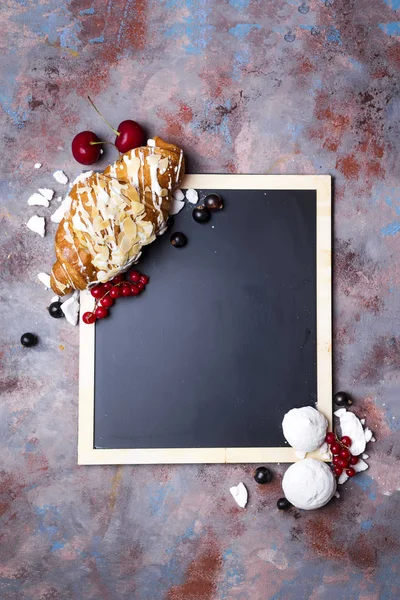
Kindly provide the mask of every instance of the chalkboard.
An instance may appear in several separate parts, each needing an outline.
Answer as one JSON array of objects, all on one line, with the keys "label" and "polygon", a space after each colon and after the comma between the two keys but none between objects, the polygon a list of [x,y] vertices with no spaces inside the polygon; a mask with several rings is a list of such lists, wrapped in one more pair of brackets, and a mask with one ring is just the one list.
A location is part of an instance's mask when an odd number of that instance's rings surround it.
[{"label": "chalkboard", "polygon": [[[145,249],[139,268],[150,276],[151,283],[141,297],[124,299],[116,303],[109,318],[98,323],[89,353],[92,357],[91,378],[90,456],[79,462],[218,462],[290,460],[292,451],[284,440],[281,427],[283,415],[293,407],[319,404],[330,419],[330,195],[326,177],[295,177],[297,187],[284,176],[188,176],[185,186],[195,186],[201,199],[211,190],[220,193],[225,203],[224,210],[214,214],[208,224],[197,224],[192,217],[193,204],[188,203],[174,219],[173,231],[183,231],[190,241],[184,249],[173,248],[169,232]],[[319,381],[321,361],[328,376],[326,381]],[[95,327],[80,325],[84,334]],[[322,315],[317,310],[318,300]]]}]

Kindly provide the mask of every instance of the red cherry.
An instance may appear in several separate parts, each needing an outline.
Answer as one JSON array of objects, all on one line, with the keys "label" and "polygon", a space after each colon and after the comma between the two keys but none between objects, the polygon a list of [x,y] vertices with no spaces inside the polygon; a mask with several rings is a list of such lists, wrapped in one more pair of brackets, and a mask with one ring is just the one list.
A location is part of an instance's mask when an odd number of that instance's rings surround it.
[{"label": "red cherry", "polygon": [[131,285],[131,294],[132,296],[136,296],[139,295],[141,290],[139,289],[137,285]]},{"label": "red cherry", "polygon": [[332,454],[337,455],[339,454],[341,450],[341,446],[337,443],[332,443],[330,447]]},{"label": "red cherry", "polygon": [[341,439],[342,444],[343,444],[348,447],[350,447],[352,444],[352,440],[347,436],[343,436]]},{"label": "red cherry", "polygon": [[112,297],[110,298],[116,299],[120,297],[121,295],[121,291],[120,287],[112,287],[112,288],[109,293],[109,295]]},{"label": "red cherry", "polygon": [[349,450],[347,449],[342,449],[340,452],[340,457],[346,460],[350,460],[351,456],[351,454]]},{"label": "red cherry", "polygon": [[[72,141],[72,153],[75,160],[80,163],[86,165],[90,165],[94,163],[99,159],[100,153],[100,141],[96,134],[90,131],[84,131],[77,134]],[[96,141],[96,144],[92,143]]]},{"label": "red cherry", "polygon": [[96,316],[94,313],[90,312],[85,312],[82,317],[83,322],[86,324],[93,324],[96,320]]},{"label": "red cherry", "polygon": [[354,468],[350,467],[346,469],[346,473],[348,476],[349,477],[354,477],[352,476],[356,475],[356,470],[355,472]]},{"label": "red cherry", "polygon": [[121,286],[121,293],[123,297],[126,297],[131,295],[131,287],[129,284],[125,284]]},{"label": "red cherry", "polygon": [[107,308],[111,307],[114,303],[114,299],[108,295],[106,296],[100,300],[100,305]]},{"label": "red cherry", "polygon": [[339,477],[342,474],[343,470],[341,467],[337,466],[334,469],[334,471],[335,475]]},{"label": "red cherry", "polygon": [[141,283],[146,286],[149,282],[149,276],[143,274],[142,276],[141,274],[140,281]]},{"label": "red cherry", "polygon": [[111,282],[107,282],[103,284],[103,288],[105,291],[109,291],[113,286]]},{"label": "red cherry", "polygon": [[102,306],[98,306],[95,311],[95,315],[97,318],[98,319],[102,319],[107,317],[109,313],[108,309]]},{"label": "red cherry", "polygon": [[105,290],[103,285],[99,285],[91,289],[91,294],[93,297],[97,299],[102,297],[105,293],[106,290]]},{"label": "red cherry", "polygon": [[141,292],[145,289],[145,285],[141,282],[139,282],[138,284],[137,282],[137,287],[140,291]]},{"label": "red cherry", "polygon": [[333,432],[329,432],[328,434],[327,432],[326,439],[325,437],[327,443],[330,444],[336,442],[336,436]]},{"label": "red cherry", "polygon": [[124,279],[123,275],[122,274],[114,277],[111,281],[111,283],[115,285],[122,282]]},{"label": "red cherry", "polygon": [[136,122],[132,120],[125,120],[119,124],[118,129],[118,134],[115,141],[115,144],[118,150],[122,153],[126,152],[133,149],[144,145],[145,141],[145,133],[142,127]]},{"label": "red cherry", "polygon": [[132,283],[136,283],[140,281],[141,275],[140,271],[134,270],[129,273],[129,278]]},{"label": "red cherry", "polygon": [[339,456],[334,456],[332,460],[332,463],[337,466],[340,460],[341,460]]},{"label": "red cherry", "polygon": [[359,457],[355,456],[351,456],[350,461],[349,460],[350,465],[356,465],[359,461]]},{"label": "red cherry", "polygon": [[337,462],[337,466],[344,468],[348,467],[349,461],[345,459],[341,458],[339,458],[339,460]]}]

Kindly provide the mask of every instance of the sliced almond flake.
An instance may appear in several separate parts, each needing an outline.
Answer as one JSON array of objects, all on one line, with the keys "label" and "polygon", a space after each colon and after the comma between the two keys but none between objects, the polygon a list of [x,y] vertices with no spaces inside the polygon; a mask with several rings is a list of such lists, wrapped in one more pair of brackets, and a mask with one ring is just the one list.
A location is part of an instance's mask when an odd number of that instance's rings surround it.
[{"label": "sliced almond flake", "polygon": [[169,160],[167,156],[166,158],[161,159],[159,162],[159,171],[161,175],[165,173],[167,169],[169,164]]},{"label": "sliced almond flake", "polygon": [[125,235],[124,235],[119,246],[122,252],[126,254],[127,253],[128,253],[132,245],[132,240],[131,240]]},{"label": "sliced almond flake", "polygon": [[103,221],[100,215],[97,216],[93,218],[93,227],[95,232],[100,232],[102,229],[102,223]]},{"label": "sliced almond flake", "polygon": [[97,276],[98,281],[102,282],[103,281],[107,281],[108,277],[109,277],[109,273],[108,273],[104,271],[98,271]]},{"label": "sliced almond flake", "polygon": [[131,240],[135,239],[137,235],[137,227],[134,221],[129,217],[126,217],[122,223],[122,228],[127,237]]},{"label": "sliced almond flake", "polygon": [[123,194],[130,199],[131,202],[139,202],[139,195],[135,187],[131,186],[130,186],[125,190],[124,190]]},{"label": "sliced almond flake", "polygon": [[107,261],[109,258],[109,249],[105,246],[103,246],[97,256],[98,256],[102,259],[100,260]]},{"label": "sliced almond flake", "polygon": [[147,157],[147,164],[150,166],[156,166],[159,164],[161,157],[161,155],[157,154],[152,154],[148,156]]},{"label": "sliced almond flake", "polygon": [[150,187],[148,186],[146,186],[144,190],[146,193],[151,193],[152,191]]},{"label": "sliced almond flake", "polygon": [[160,196],[162,197],[166,197],[168,194],[168,189],[164,188],[162,190],[161,188]]},{"label": "sliced almond flake", "polygon": [[139,215],[144,213],[145,212],[145,208],[144,205],[139,202],[132,202],[131,205],[130,210],[131,210],[133,215]]}]

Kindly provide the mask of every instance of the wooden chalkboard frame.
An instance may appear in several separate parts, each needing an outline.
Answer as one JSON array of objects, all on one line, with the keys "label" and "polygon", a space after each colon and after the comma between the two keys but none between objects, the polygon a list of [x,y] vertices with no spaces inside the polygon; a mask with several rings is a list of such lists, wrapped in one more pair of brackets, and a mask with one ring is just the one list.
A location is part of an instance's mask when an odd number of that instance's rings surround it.
[{"label": "wooden chalkboard frame", "polygon": [[[317,206],[317,246],[316,250],[317,310],[317,407],[328,419],[332,424],[332,327],[331,300],[332,296],[331,279],[331,177],[324,175],[230,175],[195,174],[186,176],[182,188],[186,189],[190,188],[206,190],[241,189],[285,190],[315,190]],[[78,446],[78,464],[158,464],[189,463],[264,463],[293,462],[298,460],[291,447],[267,448],[177,448],[155,449],[94,449],[94,372],[95,350],[95,326],[80,325],[79,421]],[[81,313],[92,309],[94,300],[88,292],[82,292],[81,297]]]}]

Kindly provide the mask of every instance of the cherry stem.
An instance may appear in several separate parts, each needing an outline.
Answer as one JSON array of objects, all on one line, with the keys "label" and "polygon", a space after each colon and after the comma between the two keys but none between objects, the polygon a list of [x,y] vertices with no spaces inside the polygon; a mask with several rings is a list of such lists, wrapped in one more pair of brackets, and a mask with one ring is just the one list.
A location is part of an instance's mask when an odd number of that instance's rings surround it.
[{"label": "cherry stem", "polygon": [[120,134],[120,132],[119,132],[114,128],[112,126],[105,118],[100,111],[99,111],[90,97],[91,96],[87,96],[89,101],[93,107],[99,115],[104,121],[112,130],[118,137]]},{"label": "cherry stem", "polygon": [[91,141],[90,143],[89,141],[89,145],[94,145],[109,144],[115,147],[118,153],[118,156],[120,160],[122,156],[119,150],[116,145],[112,142],[108,141],[99,141],[95,142]]}]

